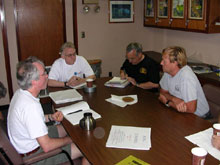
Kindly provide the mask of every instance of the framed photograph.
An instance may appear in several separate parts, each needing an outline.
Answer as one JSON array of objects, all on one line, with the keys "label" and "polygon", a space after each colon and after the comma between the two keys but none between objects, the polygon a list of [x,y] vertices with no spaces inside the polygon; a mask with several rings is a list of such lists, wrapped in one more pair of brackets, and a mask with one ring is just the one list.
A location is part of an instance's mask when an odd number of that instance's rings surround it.
[{"label": "framed photograph", "polygon": [[161,18],[168,18],[168,0],[158,0],[158,17]]},{"label": "framed photograph", "polygon": [[148,17],[154,17],[155,13],[154,15],[154,0],[145,0],[145,16]]},{"label": "framed photograph", "polygon": [[184,8],[185,8],[184,4],[184,0],[173,0],[172,3],[172,18],[184,18]]},{"label": "framed photograph", "polygon": [[110,17],[109,22],[113,23],[120,22],[134,22],[133,0],[124,1],[110,0],[109,3],[110,7],[109,5],[109,15]]},{"label": "framed photograph", "polygon": [[203,19],[204,2],[204,1],[205,0],[190,0],[189,3],[189,18],[192,19]]}]

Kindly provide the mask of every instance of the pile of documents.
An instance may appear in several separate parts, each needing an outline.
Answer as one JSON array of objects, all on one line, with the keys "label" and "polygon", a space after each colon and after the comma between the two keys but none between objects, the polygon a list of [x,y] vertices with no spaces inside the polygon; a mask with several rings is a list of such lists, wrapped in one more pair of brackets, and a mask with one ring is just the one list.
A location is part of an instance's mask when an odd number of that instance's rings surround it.
[{"label": "pile of documents", "polygon": [[106,145],[106,147],[119,148],[131,149],[142,150],[149,150],[151,147],[151,128],[138,127],[122,126],[118,126],[112,125],[108,139]]},{"label": "pile of documents", "polygon": [[76,89],[68,89],[70,90],[65,90],[54,92],[50,92],[49,94],[50,98],[57,104],[60,104],[70,102],[81,100],[83,99],[81,98],[83,98],[81,94],[76,91]]},{"label": "pile of documents", "polygon": [[210,129],[207,129],[203,131],[196,133],[192,135],[186,136],[185,138],[194,144],[199,146],[199,147],[203,148],[211,155],[217,159],[220,160],[220,151],[213,147],[211,143],[211,139],[213,134],[213,128],[208,128]]},{"label": "pile of documents", "polygon": [[125,87],[129,84],[129,81],[126,79],[122,79],[119,77],[114,77],[110,80],[108,81],[103,85],[110,87],[124,88]]},{"label": "pile of documents", "polygon": [[[106,101],[121,107],[125,107],[125,106],[134,104],[138,102],[138,100],[137,95],[127,95],[121,96],[113,95],[112,93],[111,98],[106,99]],[[128,102],[129,101],[125,101],[122,99],[126,97],[126,98],[130,98],[129,97],[133,99],[132,101]]]},{"label": "pile of documents", "polygon": [[64,107],[60,108],[57,109],[57,110],[62,112],[65,118],[69,121],[74,125],[80,124],[79,123],[79,122],[83,117],[85,112],[86,113],[88,112],[92,113],[93,118],[96,119],[101,118],[101,115],[94,111],[95,110],[90,109],[90,108],[87,102],[83,101],[76,103],[69,106]]}]

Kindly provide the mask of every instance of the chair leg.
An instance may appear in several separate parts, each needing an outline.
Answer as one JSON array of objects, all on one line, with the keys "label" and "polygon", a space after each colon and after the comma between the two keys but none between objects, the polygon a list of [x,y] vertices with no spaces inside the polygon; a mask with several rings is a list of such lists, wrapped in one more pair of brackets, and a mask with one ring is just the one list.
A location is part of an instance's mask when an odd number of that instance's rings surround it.
[{"label": "chair leg", "polygon": [[71,165],[75,165],[74,164],[69,154],[67,154],[69,153],[64,150],[62,150],[62,154],[63,152],[67,157]]}]

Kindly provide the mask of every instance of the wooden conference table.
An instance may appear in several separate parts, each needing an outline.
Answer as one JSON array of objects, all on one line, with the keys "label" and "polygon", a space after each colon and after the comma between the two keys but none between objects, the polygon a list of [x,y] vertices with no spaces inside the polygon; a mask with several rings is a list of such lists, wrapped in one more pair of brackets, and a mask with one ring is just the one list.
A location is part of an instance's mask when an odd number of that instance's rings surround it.
[{"label": "wooden conference table", "polygon": [[[85,93],[82,89],[78,90],[82,95],[84,100],[89,104],[90,108],[101,114],[102,118],[97,120],[96,121],[96,129],[92,131],[86,131],[81,129],[78,125],[74,126],[65,119],[62,123],[74,142],[79,148],[86,158],[94,165],[112,165],[131,155],[132,155],[146,162],[154,165],[163,164],[167,164],[190,165],[192,161],[191,149],[196,146],[183,137],[193,134],[208,128],[212,126],[212,124],[200,118],[193,114],[180,113],[167,107],[159,102],[156,95],[140,88],[130,85],[123,89],[106,87],[103,85],[110,78],[101,78],[94,81],[97,86],[96,92],[92,93]],[[151,149],[147,151],[139,150],[122,149],[112,148],[107,148],[106,144],[109,134],[112,125],[143,127],[151,127]],[[137,94],[138,98],[138,103],[121,108],[104,100],[110,98],[111,94],[120,95],[120,96],[124,95]],[[206,158],[205,164],[219,164],[218,160],[208,154]],[[61,90],[57,88],[50,88],[50,91]],[[54,105],[56,108],[64,105]],[[101,134],[97,136],[97,132]]]}]

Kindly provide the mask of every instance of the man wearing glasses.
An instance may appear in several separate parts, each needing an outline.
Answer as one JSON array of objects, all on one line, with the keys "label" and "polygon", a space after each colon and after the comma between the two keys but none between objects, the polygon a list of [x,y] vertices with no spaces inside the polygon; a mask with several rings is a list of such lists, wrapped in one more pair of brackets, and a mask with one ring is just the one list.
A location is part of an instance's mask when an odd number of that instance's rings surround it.
[{"label": "man wearing glasses", "polygon": [[93,71],[91,67],[88,63],[86,59],[84,57],[76,55],[76,52],[74,44],[70,42],[67,42],[62,45],[60,49],[60,53],[61,57],[54,62],[49,73],[48,82],[48,86],[59,87],[61,87],[76,86],[85,82],[87,78],[95,79],[95,76]]},{"label": "man wearing glasses", "polygon": [[159,65],[157,65],[155,61],[150,58],[142,53],[142,48],[141,44],[137,43],[131,43],[127,46],[126,51],[126,59],[123,64],[120,70],[120,75],[122,79],[126,79],[134,85],[141,88],[146,89],[148,89],[154,92],[158,91],[160,77],[159,76]]}]

